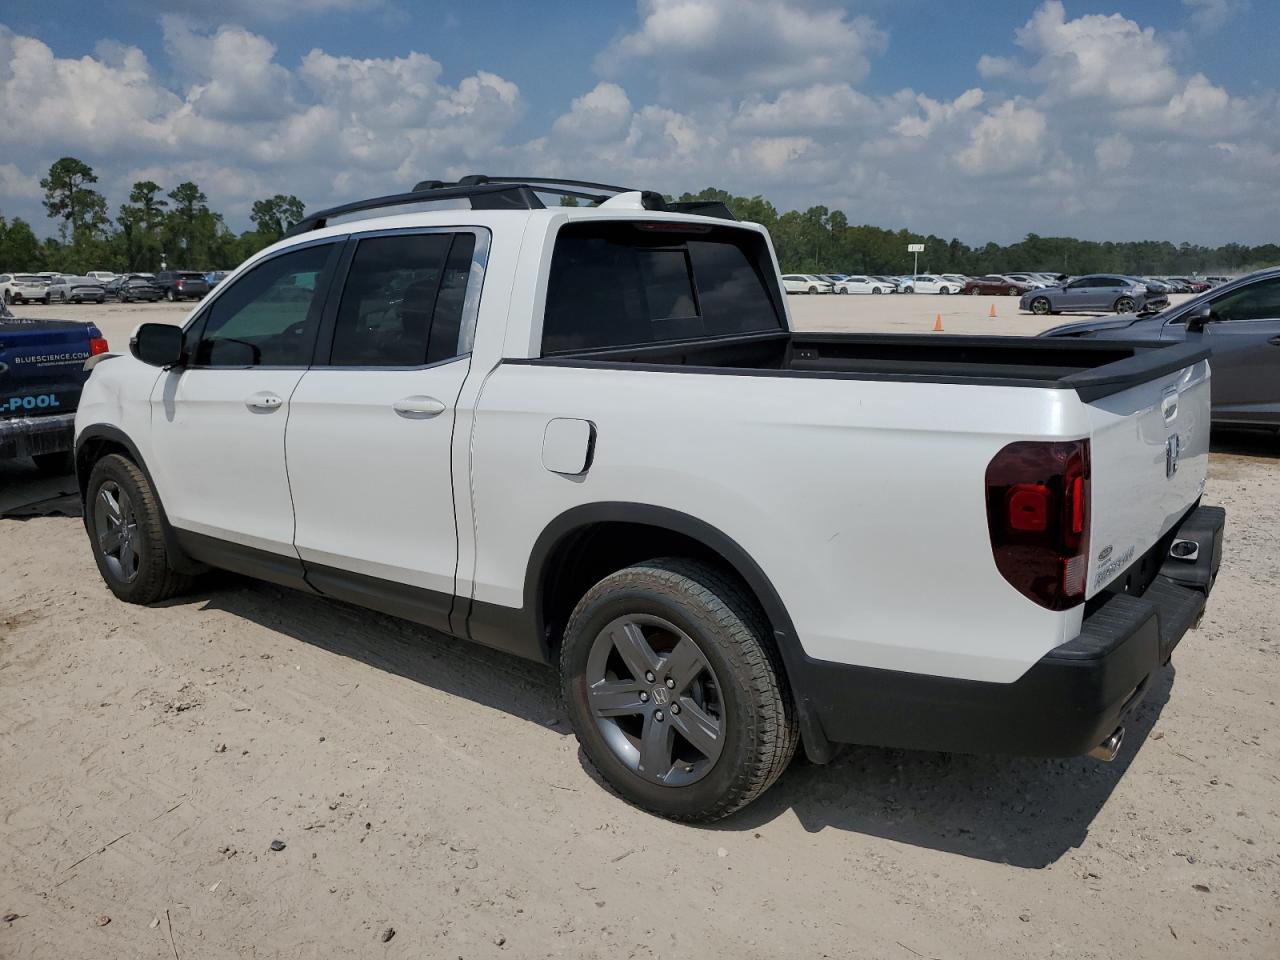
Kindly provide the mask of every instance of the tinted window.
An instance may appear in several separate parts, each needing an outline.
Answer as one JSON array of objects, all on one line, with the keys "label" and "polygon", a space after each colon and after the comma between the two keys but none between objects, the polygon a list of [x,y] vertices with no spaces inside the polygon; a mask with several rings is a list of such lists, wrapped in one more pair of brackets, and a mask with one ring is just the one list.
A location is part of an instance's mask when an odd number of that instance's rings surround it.
[{"label": "tinted window", "polygon": [[1212,305],[1217,320],[1247,320],[1280,319],[1280,278],[1255,283],[1215,300]]},{"label": "tinted window", "polygon": [[476,239],[472,233],[435,233],[371,238],[360,241],[348,273],[336,321],[330,364],[338,366],[418,366],[459,356],[459,340],[465,295]]},{"label": "tinted window", "polygon": [[224,290],[211,305],[194,356],[194,364],[200,366],[300,366],[309,364],[322,300],[320,277],[334,247],[331,243],[308,247],[275,257],[249,271]]},{"label": "tinted window", "polygon": [[670,232],[639,223],[581,223],[564,226],[557,239],[551,265],[543,337],[543,353],[779,330],[781,325],[767,278],[772,276],[772,266],[763,237],[751,231],[718,227],[698,228],[698,233]]}]

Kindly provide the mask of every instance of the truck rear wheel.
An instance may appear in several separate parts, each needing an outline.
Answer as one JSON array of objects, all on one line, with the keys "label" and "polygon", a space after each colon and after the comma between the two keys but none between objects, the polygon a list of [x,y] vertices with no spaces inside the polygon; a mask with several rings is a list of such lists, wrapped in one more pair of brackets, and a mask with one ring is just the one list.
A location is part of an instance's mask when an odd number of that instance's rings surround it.
[{"label": "truck rear wheel", "polygon": [[90,474],[85,501],[85,520],[95,561],[106,584],[119,599],[138,604],[148,604],[169,598],[189,588],[193,578],[177,573],[169,566],[162,516],[157,497],[146,476],[132,461],[118,454],[111,454],[97,461]]},{"label": "truck rear wheel", "polygon": [[722,818],[751,802],[774,782],[793,757],[799,735],[792,698],[763,617],[737,584],[706,564],[677,559],[655,559],[612,573],[589,590],[572,613],[561,649],[561,685],[565,707],[588,762],[626,801],[676,821],[710,821]]}]

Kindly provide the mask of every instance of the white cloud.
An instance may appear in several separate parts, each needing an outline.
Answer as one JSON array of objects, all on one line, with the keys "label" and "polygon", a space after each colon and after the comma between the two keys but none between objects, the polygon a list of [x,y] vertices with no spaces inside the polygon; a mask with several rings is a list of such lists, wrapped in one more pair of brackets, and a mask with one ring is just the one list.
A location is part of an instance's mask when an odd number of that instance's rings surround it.
[{"label": "white cloud", "polygon": [[714,186],[767,197],[783,208],[820,204],[844,210],[852,222],[928,230],[971,240],[1009,240],[1026,232],[1260,242],[1274,236],[1275,209],[1267,203],[1280,173],[1280,97],[1274,89],[1239,96],[1200,73],[1179,70],[1167,37],[1122,16],[1068,17],[1060,2],[1046,2],[976,65],[972,89],[869,92],[858,83],[885,37],[878,27],[817,0],[784,7],[764,0],[651,0],[640,3],[636,24],[601,55],[610,76],[566,96],[555,119],[529,125],[517,84],[487,69],[452,77],[430,52],[406,46],[398,56],[359,58],[334,49],[314,49],[298,59],[284,58],[268,35],[236,26],[165,20],[165,49],[154,64],[136,47],[103,40],[89,57],[60,57],[45,42],[0,28],[0,115],[29,117],[22,136],[9,138],[0,165],[0,209],[47,231],[37,178],[57,156],[77,155],[94,166],[114,211],[135,178],[150,178],[169,188],[184,178],[198,182],[235,229],[244,229],[251,200],[279,192],[297,193],[312,208],[408,187],[419,180],[490,171],[583,177],[674,193]]},{"label": "white cloud", "polygon": [[597,57],[597,69],[612,77],[638,62],[652,66],[668,95],[741,93],[746,90],[765,92],[821,81],[858,81],[869,69],[869,55],[884,47],[885,36],[868,17],[852,17],[842,8],[776,0],[639,0],[640,28],[621,37]]},{"label": "white cloud", "polygon": [[971,131],[968,144],[957,156],[960,167],[969,174],[986,176],[1013,172],[1037,163],[1043,157],[1048,126],[1046,116],[1035,108],[1006,101],[982,119]]},{"label": "white cloud", "polygon": [[1100,98],[1109,103],[1130,104],[1146,103],[1171,95],[1177,81],[1168,46],[1158,39],[1153,28],[1145,28],[1119,14],[1083,16],[1068,22],[1062,0],[1047,0],[1015,34],[1018,44],[1037,58],[1027,73],[1031,78],[1045,85],[1049,96],[1057,100]]},{"label": "white cloud", "polygon": [[1134,148],[1132,142],[1122,134],[1116,133],[1100,139],[1094,149],[1095,160],[1100,171],[1107,172],[1121,170],[1129,166],[1134,154]]},{"label": "white cloud", "polygon": [[615,137],[627,130],[632,114],[632,105],[626,93],[621,86],[608,82],[601,82],[589,92],[573,100],[569,112],[555,119],[552,130],[555,135],[577,139],[603,139]]},{"label": "white cloud", "polygon": [[1183,4],[1188,10],[1191,23],[1199,30],[1208,32],[1220,29],[1226,22],[1249,9],[1249,0],[1182,0]]}]

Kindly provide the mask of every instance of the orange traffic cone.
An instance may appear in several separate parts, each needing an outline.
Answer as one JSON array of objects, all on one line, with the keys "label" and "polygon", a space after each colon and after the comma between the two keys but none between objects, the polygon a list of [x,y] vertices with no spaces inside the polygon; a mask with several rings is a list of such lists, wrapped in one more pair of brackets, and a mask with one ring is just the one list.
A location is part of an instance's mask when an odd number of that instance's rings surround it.
[{"label": "orange traffic cone", "polygon": [[994,303],[992,303],[990,308],[989,315],[990,318],[996,318],[997,316],[996,308]]},{"label": "orange traffic cone", "polygon": [[933,332],[943,332],[943,327],[940,313],[936,314],[935,324],[933,328]]}]

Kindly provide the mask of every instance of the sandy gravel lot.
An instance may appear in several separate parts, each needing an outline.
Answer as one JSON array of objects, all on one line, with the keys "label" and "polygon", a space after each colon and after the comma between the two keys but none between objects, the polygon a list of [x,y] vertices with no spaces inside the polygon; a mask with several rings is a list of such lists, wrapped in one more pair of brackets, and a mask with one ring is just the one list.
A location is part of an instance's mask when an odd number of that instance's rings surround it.
[{"label": "sandy gravel lot", "polygon": [[[1280,600],[1280,443],[1270,436],[1216,436],[1207,499],[1229,508],[1226,559],[1208,614],[1158,681],[1116,764],[995,758],[856,748],[825,769],[797,763],[760,802],[714,828],[676,826],[630,809],[589,778],[555,700],[552,672],[391,619],[230,576],[209,577],[197,593],[152,609],[120,605],[99,581],[79,519],[60,515],[0,521],[0,915],[0,956],[11,958],[657,957],[832,958],[1274,958],[1280,955]],[[947,331],[1029,332],[1036,322],[986,298],[792,298],[799,324],[853,329],[914,329],[940,311]],[[68,481],[40,481],[26,464],[0,463],[0,511],[72,489]],[[158,305],[108,309],[104,327],[120,348],[133,322],[178,313]],[[100,310],[52,308],[47,312],[89,316]]]}]

